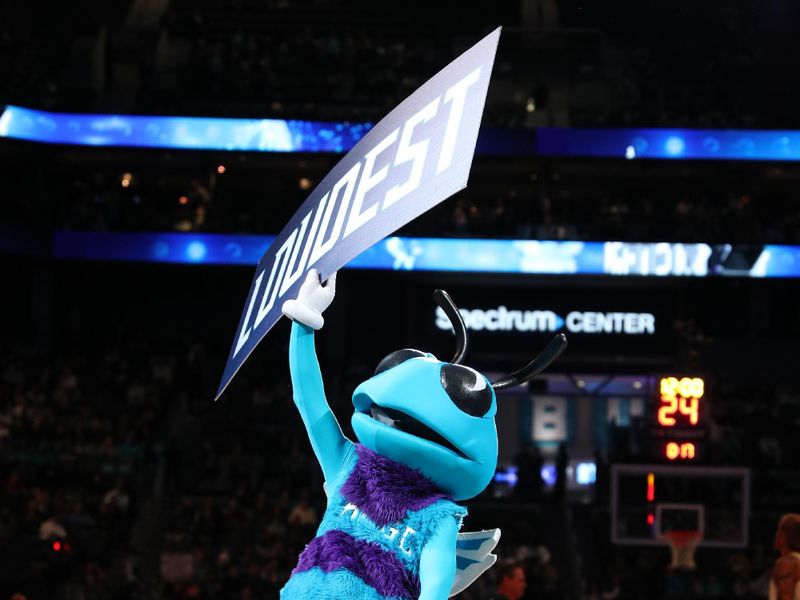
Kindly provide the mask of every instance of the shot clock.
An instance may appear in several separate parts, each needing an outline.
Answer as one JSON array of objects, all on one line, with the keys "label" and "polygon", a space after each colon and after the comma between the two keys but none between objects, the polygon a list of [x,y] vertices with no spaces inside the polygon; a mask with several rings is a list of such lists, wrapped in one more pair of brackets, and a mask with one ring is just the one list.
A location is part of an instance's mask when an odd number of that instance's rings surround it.
[{"label": "shot clock", "polygon": [[703,453],[706,434],[705,419],[705,381],[699,377],[683,377],[669,376],[658,379],[657,397],[654,408],[655,423],[652,429],[653,437],[653,449],[658,458],[673,463],[689,463],[699,460]]},{"label": "shot clock", "polygon": [[675,427],[681,419],[681,426],[698,426],[700,417],[700,403],[704,395],[705,385],[703,379],[697,377],[691,378],[686,377],[679,379],[675,377],[660,378],[660,403],[657,414],[658,423],[663,427]]}]

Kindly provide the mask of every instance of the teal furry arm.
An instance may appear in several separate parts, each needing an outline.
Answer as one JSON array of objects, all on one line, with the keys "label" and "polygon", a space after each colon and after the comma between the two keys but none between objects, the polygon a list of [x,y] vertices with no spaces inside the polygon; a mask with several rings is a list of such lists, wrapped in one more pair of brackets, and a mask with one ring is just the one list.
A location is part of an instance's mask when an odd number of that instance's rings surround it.
[{"label": "teal furry arm", "polygon": [[455,519],[446,519],[439,527],[435,535],[423,548],[420,560],[420,581],[421,587],[420,600],[446,600],[450,594],[456,571],[456,546],[458,526]]},{"label": "teal furry arm", "polygon": [[324,476],[327,481],[335,480],[341,466],[346,450],[352,443],[344,436],[338,423],[330,408],[325,395],[322,377],[316,354],[313,329],[295,321],[292,325],[289,349],[289,361],[294,400],[307,431],[314,452],[322,468]]}]

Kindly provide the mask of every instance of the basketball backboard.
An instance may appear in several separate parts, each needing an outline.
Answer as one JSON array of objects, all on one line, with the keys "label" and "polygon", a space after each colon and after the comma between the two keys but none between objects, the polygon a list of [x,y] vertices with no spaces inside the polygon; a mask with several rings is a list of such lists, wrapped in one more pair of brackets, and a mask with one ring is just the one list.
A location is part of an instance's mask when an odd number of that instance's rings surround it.
[{"label": "basketball backboard", "polygon": [[750,503],[750,474],[749,469],[701,466],[613,465],[611,472],[611,538],[613,543],[632,545],[661,545],[663,535],[670,531],[699,531],[702,535],[701,546],[727,548],[747,546]]}]

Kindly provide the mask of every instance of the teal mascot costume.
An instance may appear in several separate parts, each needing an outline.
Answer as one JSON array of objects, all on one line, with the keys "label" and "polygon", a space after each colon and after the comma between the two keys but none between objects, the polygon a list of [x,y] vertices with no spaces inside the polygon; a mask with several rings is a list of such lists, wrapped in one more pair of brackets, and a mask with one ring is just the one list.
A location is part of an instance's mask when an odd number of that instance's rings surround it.
[{"label": "teal mascot costume", "polygon": [[456,335],[457,351],[451,362],[439,361],[433,354],[410,349],[395,351],[381,361],[372,377],[354,389],[352,426],[359,443],[346,439],[327,402],[314,344],[314,332],[324,324],[322,313],[331,303],[335,293],[335,273],[322,285],[316,271],[311,270],[296,299],[285,302],[282,312],[293,320],[290,337],[289,360],[294,399],[324,474],[328,505],[315,538],[305,548],[280,596],[284,600],[443,600],[463,590],[497,560],[491,552],[499,540],[500,530],[459,533],[466,510],[455,502],[476,496],[488,485],[496,469],[498,450],[495,390],[520,384],[545,369],[566,347],[566,338],[559,334],[538,357],[517,372],[492,383],[476,370],[460,364],[467,350],[467,332],[459,312],[446,293],[438,289],[433,296],[451,320]]}]

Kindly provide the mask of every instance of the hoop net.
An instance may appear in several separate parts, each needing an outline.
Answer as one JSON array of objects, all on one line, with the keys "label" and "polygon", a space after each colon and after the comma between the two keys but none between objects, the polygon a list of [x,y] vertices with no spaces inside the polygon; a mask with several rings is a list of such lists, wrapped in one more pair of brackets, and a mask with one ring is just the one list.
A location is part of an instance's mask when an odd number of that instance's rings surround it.
[{"label": "hoop net", "polygon": [[695,552],[697,547],[702,540],[702,533],[695,530],[684,531],[678,530],[674,530],[663,533],[662,537],[670,547],[671,553],[671,562],[669,567],[673,569],[693,570],[697,568],[694,558]]}]

